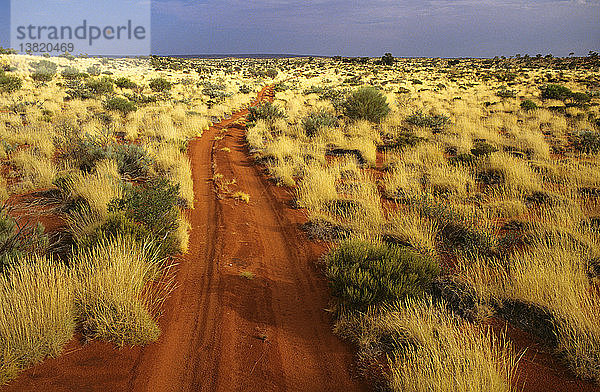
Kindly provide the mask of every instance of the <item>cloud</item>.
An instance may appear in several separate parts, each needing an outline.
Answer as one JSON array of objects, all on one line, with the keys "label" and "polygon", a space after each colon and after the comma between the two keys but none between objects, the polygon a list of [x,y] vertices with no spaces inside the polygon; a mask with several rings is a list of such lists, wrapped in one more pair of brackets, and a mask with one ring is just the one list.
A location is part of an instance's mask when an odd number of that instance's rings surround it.
[{"label": "cloud", "polygon": [[[195,34],[197,45],[203,51],[226,52],[230,48],[248,47],[248,52],[271,52],[276,51],[310,53],[344,53],[360,55],[381,54],[386,48],[396,53],[403,52],[407,55],[460,55],[471,56],[503,51],[507,54],[552,51],[556,56],[563,47],[597,49],[600,30],[592,21],[600,19],[600,0],[377,0],[367,1],[347,0],[245,0],[153,0],[154,15],[169,28],[163,27],[157,42],[167,42],[169,37],[180,46],[184,36]],[[192,47],[193,43],[187,42],[185,48]]]}]

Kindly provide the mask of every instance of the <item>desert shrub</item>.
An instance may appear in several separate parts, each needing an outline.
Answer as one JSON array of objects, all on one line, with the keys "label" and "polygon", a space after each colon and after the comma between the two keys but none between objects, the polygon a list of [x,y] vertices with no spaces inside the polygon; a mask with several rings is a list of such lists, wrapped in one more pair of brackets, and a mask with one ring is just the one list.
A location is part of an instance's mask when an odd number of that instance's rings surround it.
[{"label": "desert shrub", "polygon": [[345,114],[351,119],[356,120],[362,119],[377,123],[381,121],[384,117],[388,115],[391,110],[384,95],[378,90],[372,87],[363,87],[351,93],[347,98],[343,105]]},{"label": "desert shrub", "polygon": [[503,98],[512,98],[516,97],[516,92],[512,90],[507,89],[506,87],[503,87],[496,91],[496,96]]},{"label": "desert shrub", "polygon": [[76,79],[80,78],[84,75],[78,71],[79,70],[73,67],[69,66],[68,66],[61,72],[61,76],[65,79]]},{"label": "desert shrub", "polygon": [[135,103],[125,98],[119,97],[112,97],[104,102],[104,106],[107,110],[111,110],[118,111],[125,115],[129,113],[137,110],[137,107]]},{"label": "desert shrub", "polygon": [[427,115],[420,111],[418,111],[406,118],[406,122],[412,125],[429,128],[436,130],[440,130],[451,121],[448,116],[442,115]]},{"label": "desert shrub", "polygon": [[436,223],[438,230],[436,238],[446,250],[453,252],[465,252],[475,254],[491,254],[493,251],[493,241],[489,234],[481,231],[476,228],[473,221],[459,214],[450,208],[443,204],[438,202],[433,202],[427,199],[414,200],[415,206],[422,216],[426,217]]},{"label": "desert shrub", "polygon": [[86,99],[90,99],[94,97],[94,93],[88,88],[86,84],[81,81],[77,79],[70,79],[65,82],[66,90],[67,95],[66,100],[75,99],[80,99],[84,100]]},{"label": "desert shrub", "polygon": [[114,82],[117,87],[127,89],[133,89],[137,88],[137,84],[130,80],[129,78],[125,77],[120,77],[114,80]]},{"label": "desert shrub", "polygon": [[57,65],[51,61],[45,60],[39,60],[41,61],[30,63],[34,70],[30,77],[36,81],[49,81],[53,78],[56,73],[57,69]]},{"label": "desert shrub", "polygon": [[100,66],[96,65],[91,65],[93,66],[89,66],[86,70],[87,73],[92,76],[98,76],[101,74],[101,70]]},{"label": "desert shrub", "polygon": [[337,125],[337,118],[332,114],[326,111],[319,111],[317,112],[313,112],[309,114],[303,118],[302,123],[308,136],[312,136],[316,135],[321,128],[326,127],[333,127]]},{"label": "desert shrub", "polygon": [[449,162],[452,164],[459,165],[457,164],[466,165],[473,165],[476,163],[477,159],[474,155],[465,153],[461,153],[454,156],[453,156],[449,158]]},{"label": "desert shrub", "polygon": [[103,241],[107,239],[123,236],[142,242],[152,237],[151,231],[145,225],[140,224],[125,216],[123,212],[119,211],[109,213],[108,218],[92,231],[76,238],[77,244],[79,248],[87,248],[95,246]]},{"label": "desert shrub", "polygon": [[19,223],[7,213],[7,209],[5,205],[0,205],[0,273],[21,258],[28,254],[36,254],[40,255],[44,253],[49,243],[48,238],[44,233],[44,227],[39,223],[34,225],[26,222]]},{"label": "desert shrub", "polygon": [[498,151],[498,149],[494,146],[484,141],[478,141],[476,142],[475,142],[472,149],[471,150],[471,154],[476,157],[485,156],[489,155],[494,152]]},{"label": "desert shrub", "polygon": [[386,135],[383,139],[385,144],[379,148],[382,149],[402,149],[406,147],[415,147],[419,143],[425,140],[424,138],[417,136],[414,132],[410,131],[402,131],[395,135]]},{"label": "desert shrub", "polygon": [[3,71],[0,71],[0,92],[5,92],[10,93],[19,90],[22,86],[22,80],[18,76],[10,75],[5,74]]},{"label": "desert shrub", "polygon": [[408,249],[392,245],[381,244],[352,239],[341,243],[339,247],[333,250],[326,258],[327,273],[334,296],[338,298],[342,304],[348,306],[352,309],[363,310],[372,305],[377,305],[394,302],[409,297],[420,297],[428,290],[433,280],[439,273],[439,266],[434,260],[416,253]]},{"label": "desert shrub", "polygon": [[520,106],[522,110],[529,111],[534,110],[538,108],[538,105],[533,101],[528,99],[522,102],[521,102]]},{"label": "desert shrub", "polygon": [[248,94],[252,92],[252,90],[249,86],[245,85],[243,85],[239,87],[239,92],[243,94]]},{"label": "desert shrub", "polygon": [[106,144],[102,141],[94,137],[86,136],[84,137],[75,139],[70,145],[65,146],[66,150],[61,157],[64,159],[72,159],[76,166],[85,173],[91,172],[99,161],[109,159],[116,161],[119,174],[133,178],[147,176],[153,163],[152,159],[144,148],[135,144]]},{"label": "desert shrub", "polygon": [[260,120],[275,120],[279,118],[284,118],[285,116],[283,112],[279,107],[275,105],[270,102],[264,102],[256,106],[249,108],[248,121],[253,122]]},{"label": "desert shrub", "polygon": [[144,148],[135,144],[111,144],[106,147],[100,159],[111,159],[116,161],[119,172],[122,175],[134,178],[142,177],[148,175],[149,169],[152,165],[153,161]]},{"label": "desert shrub", "polygon": [[147,95],[136,93],[122,93],[124,94],[121,94],[129,100],[139,105],[142,105],[155,102],[157,101],[157,97],[152,95]]},{"label": "desert shrub", "polygon": [[582,92],[573,92],[570,97],[571,101],[574,106],[583,106],[591,101],[591,97],[587,94]]},{"label": "desert shrub", "polygon": [[169,91],[172,87],[172,83],[165,79],[161,77],[153,79],[149,82],[149,88],[155,92],[164,92]]},{"label": "desert shrub", "polygon": [[273,79],[274,78],[278,75],[278,71],[277,70],[273,68],[270,68],[265,71],[265,76],[266,76]]},{"label": "desert shrub", "polygon": [[97,95],[104,94],[112,93],[114,90],[114,86],[113,81],[107,77],[103,77],[98,79],[91,79],[86,82],[86,86],[92,93]]},{"label": "desert shrub", "polygon": [[[181,204],[179,193],[179,185],[170,184],[167,180],[161,178],[139,186],[127,185],[122,198],[114,200],[109,206],[109,212],[120,213],[130,221],[143,226],[160,244],[160,248],[164,255],[175,253],[180,248],[174,235],[179,226],[180,214],[178,208]],[[126,221],[121,221],[121,227],[126,227]]]},{"label": "desert shrub", "polygon": [[555,84],[547,84],[541,88],[541,99],[554,99],[563,101],[571,97],[572,93],[570,89],[561,85]]},{"label": "desert shrub", "polygon": [[582,131],[572,135],[570,138],[573,146],[578,152],[585,153],[590,153],[594,154],[600,152],[600,133],[593,131]]}]

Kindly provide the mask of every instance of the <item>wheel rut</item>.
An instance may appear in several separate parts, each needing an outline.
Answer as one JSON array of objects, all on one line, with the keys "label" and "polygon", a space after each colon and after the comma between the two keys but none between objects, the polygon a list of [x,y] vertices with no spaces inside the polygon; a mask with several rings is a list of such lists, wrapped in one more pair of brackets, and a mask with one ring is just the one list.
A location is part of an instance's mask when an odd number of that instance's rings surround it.
[{"label": "wheel rut", "polygon": [[[251,160],[244,139],[244,118],[249,111],[243,110],[207,130],[202,136],[191,141],[188,149],[191,162],[195,196],[194,207],[188,214],[191,226],[189,251],[179,263],[176,273],[177,286],[164,305],[164,313],[160,320],[162,335],[156,343],[141,347],[116,349],[109,343],[95,341],[85,344],[73,339],[60,357],[48,360],[24,372],[2,391],[321,391],[363,391],[368,390],[353,367],[352,349],[332,334],[330,316],[325,310],[328,304],[327,283],[316,266],[317,259],[326,249],[324,245],[309,241],[299,227],[304,217],[287,205],[291,197],[286,191],[271,184]],[[257,101],[273,100],[273,89],[267,86],[258,94]],[[250,194],[249,204],[231,197],[234,190]]]}]

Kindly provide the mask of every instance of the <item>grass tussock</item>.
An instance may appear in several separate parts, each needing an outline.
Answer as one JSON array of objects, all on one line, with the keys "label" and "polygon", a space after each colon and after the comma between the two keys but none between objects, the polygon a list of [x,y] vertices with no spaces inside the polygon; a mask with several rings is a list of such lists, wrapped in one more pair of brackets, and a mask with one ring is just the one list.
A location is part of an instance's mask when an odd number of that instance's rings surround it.
[{"label": "grass tussock", "polygon": [[113,341],[117,344],[145,344],[156,340],[161,332],[156,321],[159,306],[167,293],[153,290],[152,283],[159,275],[159,268],[163,262],[155,245],[150,242],[142,243],[123,237],[117,237],[110,240],[103,240],[91,249],[82,250],[75,254],[73,272],[78,283],[75,292],[75,303],[77,307],[82,331],[88,337]]},{"label": "grass tussock", "polygon": [[36,363],[48,356],[56,356],[61,352],[62,348],[73,336],[76,325],[76,316],[73,298],[73,283],[69,270],[65,267],[41,257],[24,257],[0,276],[0,386],[16,376],[19,371]]}]

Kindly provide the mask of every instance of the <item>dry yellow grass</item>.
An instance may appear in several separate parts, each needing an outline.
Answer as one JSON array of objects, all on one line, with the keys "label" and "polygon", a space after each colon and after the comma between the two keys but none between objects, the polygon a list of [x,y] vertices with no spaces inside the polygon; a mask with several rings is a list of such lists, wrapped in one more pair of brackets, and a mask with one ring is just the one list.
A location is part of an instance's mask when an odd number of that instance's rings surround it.
[{"label": "dry yellow grass", "polygon": [[148,284],[158,277],[161,260],[158,255],[157,247],[151,243],[139,243],[132,239],[124,237],[101,240],[99,244],[90,249],[78,251],[74,256],[75,302],[84,334],[89,337],[110,340],[118,344],[145,344],[156,340],[161,333],[156,320],[158,309],[167,294]]},{"label": "dry yellow grass", "polygon": [[44,258],[29,257],[18,261],[16,266],[0,275],[0,386],[15,377],[20,370],[42,360],[47,356],[56,356],[73,335],[75,330],[75,309],[73,305],[73,284],[70,277],[70,272],[63,265],[51,262]]}]

